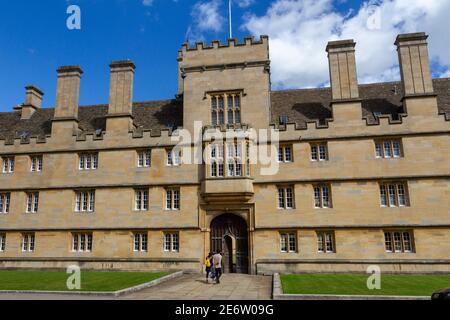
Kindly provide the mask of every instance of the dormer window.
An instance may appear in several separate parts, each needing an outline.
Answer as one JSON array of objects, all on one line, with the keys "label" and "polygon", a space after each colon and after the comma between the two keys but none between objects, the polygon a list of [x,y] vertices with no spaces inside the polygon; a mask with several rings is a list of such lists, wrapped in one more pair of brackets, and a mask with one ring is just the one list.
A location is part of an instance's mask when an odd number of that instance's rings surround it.
[{"label": "dormer window", "polygon": [[241,124],[241,93],[237,92],[231,92],[229,93],[224,93],[211,95],[211,99],[212,125],[215,126],[227,124]]},{"label": "dormer window", "polygon": [[287,115],[281,115],[279,118],[279,124],[282,125],[286,125],[289,121],[289,119]]}]

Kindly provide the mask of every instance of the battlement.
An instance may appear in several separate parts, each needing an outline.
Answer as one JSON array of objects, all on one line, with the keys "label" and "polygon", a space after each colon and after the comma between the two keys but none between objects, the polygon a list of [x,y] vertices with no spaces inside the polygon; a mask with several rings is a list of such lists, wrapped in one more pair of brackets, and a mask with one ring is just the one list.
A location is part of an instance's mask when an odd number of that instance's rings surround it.
[{"label": "battlement", "polygon": [[269,40],[268,36],[260,36],[259,41],[255,41],[254,37],[248,37],[244,38],[244,42],[240,42],[236,39],[228,39],[226,44],[222,43],[218,40],[213,40],[209,46],[202,42],[197,42],[192,48],[188,43],[184,43],[178,55],[178,60],[181,68],[216,65],[219,64],[223,65],[247,62],[264,62],[269,60]]}]

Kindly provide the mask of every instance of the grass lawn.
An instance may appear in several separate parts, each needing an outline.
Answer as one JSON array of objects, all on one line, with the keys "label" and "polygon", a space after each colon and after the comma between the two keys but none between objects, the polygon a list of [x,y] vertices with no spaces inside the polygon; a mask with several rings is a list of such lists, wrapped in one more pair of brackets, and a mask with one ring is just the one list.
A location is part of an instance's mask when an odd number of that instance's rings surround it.
[{"label": "grass lawn", "polygon": [[430,296],[435,290],[450,287],[450,275],[381,275],[381,290],[369,290],[366,285],[369,274],[352,275],[348,274],[337,274],[333,275],[327,274],[303,274],[301,275],[281,275],[281,279],[283,290],[285,294],[323,294],[346,295],[388,295],[411,296]]},{"label": "grass lawn", "polygon": [[[69,291],[66,286],[66,282],[70,275],[64,272],[27,271],[0,271],[0,290],[28,290],[51,291]],[[139,272],[81,272],[81,291],[116,291],[151,281],[169,274],[164,272],[157,273]]]}]

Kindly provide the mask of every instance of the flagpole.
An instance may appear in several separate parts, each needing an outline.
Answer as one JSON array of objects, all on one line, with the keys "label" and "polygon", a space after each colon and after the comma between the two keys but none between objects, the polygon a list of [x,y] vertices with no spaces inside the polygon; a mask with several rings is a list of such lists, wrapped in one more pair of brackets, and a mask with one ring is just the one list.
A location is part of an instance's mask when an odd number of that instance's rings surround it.
[{"label": "flagpole", "polygon": [[232,38],[232,7],[231,0],[229,0],[229,18],[230,38]]}]

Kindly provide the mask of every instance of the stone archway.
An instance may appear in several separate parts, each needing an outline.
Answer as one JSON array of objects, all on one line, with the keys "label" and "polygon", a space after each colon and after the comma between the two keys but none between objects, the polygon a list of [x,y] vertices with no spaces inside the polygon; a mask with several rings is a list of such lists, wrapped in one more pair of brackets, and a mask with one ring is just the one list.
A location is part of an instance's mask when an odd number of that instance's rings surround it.
[{"label": "stone archway", "polygon": [[246,220],[234,214],[224,214],[215,218],[211,223],[211,245],[210,247],[212,252],[223,252],[223,268],[225,273],[248,273],[248,233]]}]

